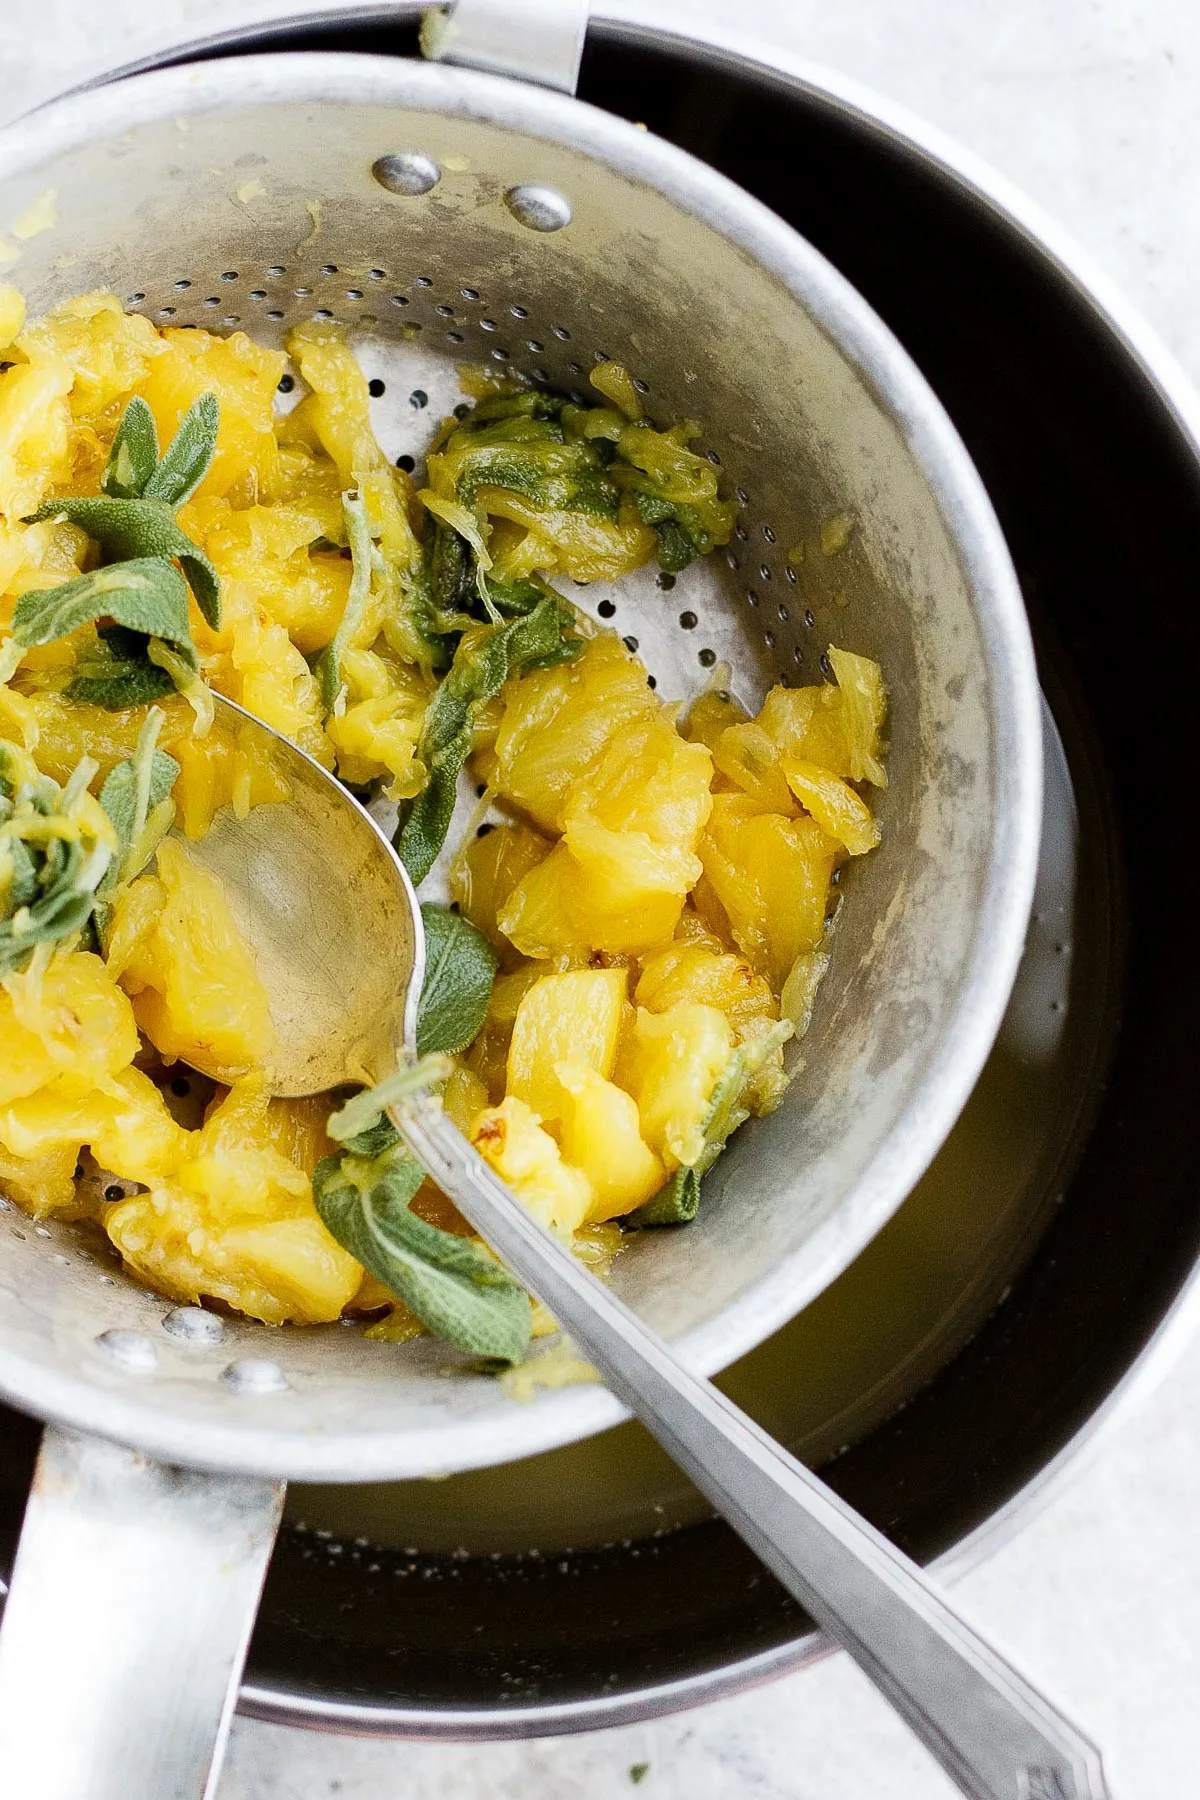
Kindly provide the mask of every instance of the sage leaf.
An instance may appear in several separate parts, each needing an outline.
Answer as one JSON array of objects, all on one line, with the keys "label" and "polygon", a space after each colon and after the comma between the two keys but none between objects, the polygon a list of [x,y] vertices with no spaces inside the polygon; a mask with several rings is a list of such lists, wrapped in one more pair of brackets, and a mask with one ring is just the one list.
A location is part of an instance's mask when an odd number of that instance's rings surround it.
[{"label": "sage leaf", "polygon": [[116,498],[105,496],[66,496],[47,503],[25,519],[26,524],[53,518],[65,518],[77,525],[99,545],[109,563],[154,559],[175,559],[181,564],[204,619],[215,630],[221,623],[220,579],[206,555],[175,523],[172,507],[165,500],[149,498]]},{"label": "sage leaf", "polygon": [[[447,908],[429,903],[421,907],[425,935],[426,965],[416,1024],[416,1044],[428,1071],[432,1055],[454,1055],[467,1047],[478,1033],[485,1016],[498,963],[495,949],[475,927]],[[398,1143],[398,1134],[384,1112],[380,1088],[356,1096],[329,1121],[329,1134],[354,1154],[373,1158]]]},{"label": "sage leaf", "polygon": [[422,1177],[420,1167],[407,1154],[384,1166],[377,1180],[369,1181],[378,1164],[362,1164],[362,1179],[356,1181],[343,1158],[324,1158],[313,1174],[315,1207],[330,1233],[385,1287],[404,1301],[431,1331],[467,1353],[509,1363],[520,1362],[529,1347],[532,1319],[529,1297],[505,1269],[470,1239],[437,1229],[411,1211],[409,1203]]},{"label": "sage leaf", "polygon": [[[111,564],[50,589],[32,590],[20,596],[13,611],[12,632],[14,640],[25,647],[40,646],[68,635],[81,626],[106,616],[127,629],[167,641],[195,672],[199,663],[190,636],[186,589],[182,576],[172,563],[152,555]],[[140,502],[104,502],[108,505],[132,507]]]},{"label": "sage leaf", "polygon": [[529,613],[460,642],[449,670],[437,690],[426,713],[419,752],[430,773],[427,785],[414,802],[395,840],[397,849],[415,885],[429,873],[445,839],[455,802],[458,777],[471,750],[474,723],[480,709],[499,692],[507,680],[537,668],[572,660],[582,650],[582,641],[572,633],[573,617],[567,604],[550,591]]},{"label": "sage leaf", "polygon": [[175,759],[155,747],[165,717],[159,708],[152,708],[141,730],[133,757],[115,765],[102,786],[98,797],[117,835],[118,847],[97,889],[97,898],[103,898],[141,872],[173,821],[174,809],[170,796],[181,769]]},{"label": "sage leaf", "polygon": [[162,501],[175,509],[191,497],[207,473],[215,451],[220,419],[220,405],[215,393],[208,392],[199,396],[185,414],[168,448],[147,479],[141,491],[145,498]]},{"label": "sage leaf", "polygon": [[485,1017],[498,964],[497,952],[482,933],[466,920],[442,906],[427,902],[421,908],[425,936],[426,964],[416,1028],[418,1054],[437,1052],[452,1055],[466,1049],[481,1029]]},{"label": "sage leaf", "polygon": [[696,1216],[700,1195],[700,1177],[693,1166],[677,1169],[665,1186],[656,1193],[630,1216],[629,1223],[638,1227],[653,1227],[689,1223]]},{"label": "sage leaf", "polygon": [[148,639],[121,626],[107,625],[98,627],[96,643],[83,648],[77,657],[72,675],[64,691],[67,698],[113,710],[121,710],[153,702],[175,691],[174,684],[166,671],[151,661],[147,652]]},{"label": "sage leaf", "polygon": [[102,492],[111,498],[126,499],[141,497],[155,471],[159,456],[157,430],[151,409],[143,398],[135,396],[127,405],[118,426],[100,482]]},{"label": "sage leaf", "polygon": [[431,1055],[403,1067],[373,1087],[361,1090],[328,1118],[326,1126],[327,1133],[334,1141],[346,1144],[374,1126],[377,1119],[388,1107],[441,1081],[450,1073],[451,1064],[445,1056]]},{"label": "sage leaf", "polygon": [[112,845],[96,828],[95,809],[83,806],[85,791],[99,765],[84,757],[64,787],[38,772],[27,753],[18,746],[0,740],[0,976],[22,969],[38,944],[59,942],[83,930],[91,918],[97,889],[111,862]]},{"label": "sage leaf", "polygon": [[333,638],[313,659],[312,667],[319,683],[323,705],[327,713],[333,709],[342,688],[341,661],[362,623],[371,594],[371,580],[376,552],[371,539],[364,506],[360,493],[348,490],[341,497],[352,561],[352,576],[343,615]]},{"label": "sage leaf", "polygon": [[754,1086],[772,1054],[795,1033],[791,1021],[780,1021],[740,1045],[731,1056],[713,1091],[704,1121],[702,1149],[695,1165],[678,1169],[668,1183],[628,1217],[628,1223],[639,1228],[688,1223],[697,1215],[703,1176],[720,1155],[733,1131],[750,1116]]}]

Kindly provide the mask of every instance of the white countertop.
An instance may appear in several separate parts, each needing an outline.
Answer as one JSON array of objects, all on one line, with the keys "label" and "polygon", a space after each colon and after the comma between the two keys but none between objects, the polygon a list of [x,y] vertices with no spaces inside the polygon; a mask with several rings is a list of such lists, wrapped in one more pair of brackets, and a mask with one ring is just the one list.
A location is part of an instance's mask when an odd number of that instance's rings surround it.
[{"label": "white countertop", "polygon": [[[1125,288],[1194,376],[1200,379],[1200,9],[1187,0],[827,0],[645,0],[644,10],[685,26],[709,21],[841,69],[945,128],[1016,181],[1060,219]],[[1102,1742],[1118,1800],[1187,1800],[1200,1793],[1200,1349],[1194,1342],[1159,1388],[1024,1531],[959,1586],[984,1627],[1034,1671]],[[648,1763],[638,1800],[720,1800],[743,1795],[785,1800],[939,1800],[953,1789],[841,1656],[730,1702],[655,1723],[586,1736],[481,1746],[368,1743],[237,1721],[219,1800],[518,1800],[608,1800],[631,1794],[630,1765]],[[251,13],[249,0],[0,0],[0,66],[5,111],[100,61],[120,62],[161,44],[207,34]],[[286,16],[300,0],[262,0],[257,12]]]}]

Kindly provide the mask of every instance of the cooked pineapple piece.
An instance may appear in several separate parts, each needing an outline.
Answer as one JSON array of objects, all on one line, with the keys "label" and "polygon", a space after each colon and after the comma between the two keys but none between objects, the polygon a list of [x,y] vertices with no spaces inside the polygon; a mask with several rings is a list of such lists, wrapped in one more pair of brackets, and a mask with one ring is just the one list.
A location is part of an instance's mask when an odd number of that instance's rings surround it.
[{"label": "cooked pineapple piece", "polygon": [[183,519],[215,565],[226,593],[244,590],[270,621],[283,627],[297,648],[307,657],[331,641],[345,610],[352,564],[336,550],[312,550],[316,540],[338,540],[345,531],[339,497],[290,504],[256,505],[235,511],[227,501],[215,497],[190,503]]},{"label": "cooked pineapple piece", "polygon": [[851,855],[862,855],[875,848],[880,840],[880,830],[864,800],[845,782],[810,763],[790,760],[783,764],[788,784],[796,798],[827,835],[838,843]]},{"label": "cooked pineapple piece", "polygon": [[142,1071],[131,1066],[108,1080],[102,1090],[70,1075],[61,1076],[25,1098],[0,1109],[0,1144],[14,1156],[34,1160],[68,1146],[89,1145],[99,1166],[125,1179],[145,1183],[171,1174],[186,1153],[188,1135],[171,1118],[158,1088]]},{"label": "cooked pineapple piece", "polygon": [[283,1146],[296,1150],[299,1132],[312,1141],[314,1117],[293,1113],[268,1100],[259,1082],[241,1082],[219,1099],[170,1180],[105,1210],[104,1228],[133,1271],[171,1297],[193,1302],[208,1295],[268,1323],[329,1321],[337,1317],[360,1286],[361,1266],[329,1235],[313,1208],[309,1178]]},{"label": "cooked pineapple piece", "polygon": [[744,958],[701,942],[676,941],[645,961],[633,995],[637,1004],[654,1012],[664,1012],[682,1002],[711,1005],[725,1014],[739,1037],[756,1021],[777,1019],[779,1010],[766,982]]},{"label": "cooked pineapple piece", "polygon": [[153,412],[161,444],[170,442],[187,410],[203,393],[216,393],[220,408],[220,420],[215,454],[197,496],[229,496],[243,506],[271,496],[279,483],[279,450],[274,429],[274,398],[287,362],[284,353],[261,347],[241,331],[222,339],[198,329],[173,329],[162,332],[160,353],[152,358],[140,390]]},{"label": "cooked pineapple piece", "polygon": [[451,892],[462,914],[499,948],[503,965],[511,969],[519,960],[519,955],[500,929],[497,916],[521,878],[546,857],[550,849],[549,841],[526,825],[501,824],[472,839],[451,866]]},{"label": "cooked pineapple piece", "polygon": [[75,1171],[82,1145],[66,1143],[51,1148],[40,1156],[32,1159],[13,1156],[0,1145],[0,1194],[14,1202],[35,1219],[43,1219],[53,1214],[74,1211],[76,1203]]},{"label": "cooked pineapple piece", "polygon": [[489,1102],[488,1092],[482,1080],[467,1066],[456,1062],[441,1091],[442,1105],[448,1117],[464,1135],[468,1136],[476,1118]]},{"label": "cooked pineapple piece", "polygon": [[0,511],[14,523],[37,508],[53,488],[65,485],[70,476],[71,413],[67,398],[73,377],[69,368],[61,362],[33,364],[17,363],[0,374]]},{"label": "cooked pineapple piece", "polygon": [[363,495],[370,529],[388,561],[406,570],[416,566],[420,550],[408,519],[404,501],[406,479],[390,465],[379,446],[370,422],[368,382],[338,328],[315,323],[295,328],[287,338],[287,346],[311,391],[288,423],[293,430],[310,426],[319,442],[336,464],[344,488],[356,487]]},{"label": "cooked pineapple piece", "polygon": [[706,879],[728,920],[733,937],[753,967],[766,978],[775,994],[779,992],[798,954],[819,947],[824,934],[830,878],[839,856],[839,847],[811,817],[794,819],[760,811],[753,796],[717,795],[701,849]]},{"label": "cooked pineapple piece", "polygon": [[731,726],[747,723],[748,714],[738,701],[725,692],[710,689],[700,694],[689,707],[680,722],[680,729],[683,735],[691,741],[704,744],[712,753],[722,733]]},{"label": "cooked pineapple piece", "polygon": [[868,781],[877,786],[887,786],[887,777],[881,758],[880,740],[886,712],[886,690],[879,665],[868,658],[830,646],[828,654],[842,700],[844,727],[848,746],[849,780]]},{"label": "cooked pineapple piece", "polygon": [[226,1077],[260,1065],[274,1038],[267,997],[250,953],[235,925],[218,878],[191,861],[176,839],[168,838],[158,848],[158,877],[166,897],[152,929],[124,970],[121,983],[132,997],[139,1026],[164,1058],[179,1058],[206,1073]]},{"label": "cooked pineapple piece", "polygon": [[599,951],[615,955],[642,954],[669,941],[680,916],[684,896],[662,870],[666,857],[647,844],[627,839],[617,846],[625,855],[613,855],[606,870],[607,880],[598,880],[595,870],[601,858],[594,854],[592,869],[584,869],[562,842],[519,882],[499,915],[498,926],[522,955],[538,958],[565,957],[573,961],[587,961],[590,952]]},{"label": "cooked pineapple piece", "polygon": [[634,1095],[638,1106],[643,1138],[669,1169],[695,1163],[704,1147],[703,1127],[715,1086],[733,1054],[733,1034],[727,1018],[713,1006],[681,1002],[660,1015],[638,1008],[630,1041],[623,1047],[616,1075],[619,1084]]},{"label": "cooked pineapple piece", "polygon": [[472,1130],[471,1141],[539,1222],[566,1240],[587,1219],[592,1202],[592,1190],[585,1174],[564,1161],[553,1138],[542,1128],[528,1104],[513,1095],[480,1114]]},{"label": "cooked pineapple piece", "polygon": [[659,709],[643,668],[614,635],[604,634],[594,639],[573,663],[531,673],[509,687],[504,714],[495,742],[495,789],[547,832],[560,831],[560,815],[573,783],[593,768],[609,744],[620,740],[634,720]]},{"label": "cooked pineapple piece", "polygon": [[508,1055],[508,1092],[526,1103],[543,1122],[555,1121],[561,1112],[563,1097],[555,1067],[565,1059],[595,1069],[601,1076],[611,1076],[616,1059],[626,998],[627,972],[623,967],[601,970],[582,970],[546,975],[527,989],[518,1007]]},{"label": "cooked pineapple piece", "polygon": [[642,1137],[638,1106],[631,1096],[585,1062],[570,1060],[556,1064],[555,1074],[561,1095],[561,1142],[563,1155],[570,1164],[582,1170],[590,1182],[593,1196],[586,1222],[600,1223],[630,1212],[657,1191],[667,1179],[663,1162],[652,1152]]},{"label": "cooked pineapple piece", "polygon": [[142,315],[127,312],[112,292],[96,291],[66,300],[42,318],[29,323],[17,346],[32,364],[63,367],[70,377],[70,405],[75,416],[105,427],[107,439],[115,425],[114,409],[141,383],[153,361],[162,354],[162,341],[154,325]]},{"label": "cooked pineapple piece", "polygon": [[590,772],[576,779],[562,813],[564,836],[576,859],[587,865],[589,849],[598,831],[645,839],[670,854],[671,864],[685,888],[699,878],[693,852],[711,808],[712,759],[705,746],[683,740],[668,709],[659,708],[635,720],[606,750]]},{"label": "cooked pineapple piece", "polygon": [[23,1098],[61,1075],[72,1075],[85,1084],[98,1085],[133,1061],[139,1045],[131,1006],[100,958],[86,952],[72,952],[55,957],[45,970],[9,975],[0,985],[0,1104]]}]

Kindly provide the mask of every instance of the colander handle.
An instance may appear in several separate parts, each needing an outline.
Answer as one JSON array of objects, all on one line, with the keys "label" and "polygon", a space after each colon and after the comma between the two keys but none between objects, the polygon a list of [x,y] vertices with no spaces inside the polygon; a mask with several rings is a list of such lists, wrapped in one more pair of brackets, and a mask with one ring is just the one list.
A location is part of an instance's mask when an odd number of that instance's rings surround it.
[{"label": "colander handle", "polygon": [[392,1110],[393,1119],[422,1163],[506,1264],[540,1297],[576,1344],[731,1525],[837,1643],[846,1648],[963,1791],[974,1800],[1106,1800],[1108,1792],[1098,1750],[960,1615],[930,1578],[709,1383],[688,1371],[663,1341],[534,1221],[429,1100],[414,1100]]},{"label": "colander handle", "polygon": [[254,1616],[281,1513],[283,1485],[245,1478],[207,1475],[160,1464],[118,1446],[49,1426],[44,1436],[0,1633],[0,1795],[45,1800],[212,1800]]},{"label": "colander handle", "polygon": [[450,5],[430,8],[424,15],[420,45],[427,57],[526,80],[573,94],[576,90],[589,10],[588,0],[454,0]]}]

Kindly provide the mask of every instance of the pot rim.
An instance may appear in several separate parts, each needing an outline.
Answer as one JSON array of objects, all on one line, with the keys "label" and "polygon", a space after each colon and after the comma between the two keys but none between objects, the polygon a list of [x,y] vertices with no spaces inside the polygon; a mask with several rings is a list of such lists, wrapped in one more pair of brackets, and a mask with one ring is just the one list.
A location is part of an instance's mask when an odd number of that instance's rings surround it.
[{"label": "pot rim", "polygon": [[[1200,469],[1200,393],[1155,329],[1072,233],[1001,171],[936,125],[852,77],[821,63],[777,49],[760,38],[702,23],[687,31],[647,21],[642,0],[605,0],[590,21],[620,39],[699,52],[714,64],[750,69],[782,87],[806,93],[891,139],[899,153],[932,165],[1000,224],[1017,230],[1033,254],[1053,269],[1149,384]],[[615,1696],[542,1707],[464,1711],[356,1705],[285,1694],[262,1683],[244,1682],[238,1709],[252,1717],[319,1730],[457,1741],[518,1738],[589,1731],[631,1724],[723,1700],[813,1664],[835,1650],[823,1633],[815,1632],[715,1670]],[[955,1584],[1004,1547],[1073,1483],[1082,1478],[1122,1423],[1167,1377],[1200,1325],[1200,1261],[1195,1263],[1156,1328],[1112,1390],[1047,1463],[992,1514],[929,1565],[940,1580]]]}]

